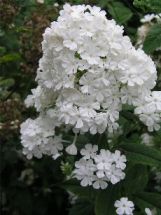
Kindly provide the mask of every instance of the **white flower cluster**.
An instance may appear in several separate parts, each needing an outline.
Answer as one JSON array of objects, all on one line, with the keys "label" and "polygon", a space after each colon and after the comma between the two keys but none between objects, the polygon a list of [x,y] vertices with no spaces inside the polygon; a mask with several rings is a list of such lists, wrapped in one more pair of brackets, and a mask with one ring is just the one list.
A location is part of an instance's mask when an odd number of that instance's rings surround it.
[{"label": "white flower cluster", "polygon": [[[71,6],[66,3],[61,11],[57,21],[52,22],[50,27],[45,30],[42,45],[43,55],[39,62],[39,66],[36,79],[38,83],[38,87],[32,90],[32,95],[27,96],[26,103],[27,106],[34,106],[39,113],[39,118],[35,120],[30,120],[23,124],[21,129],[22,139],[22,143],[25,148],[26,154],[30,153],[34,155],[39,153],[31,150],[37,150],[41,148],[40,153],[46,154],[53,139],[52,138],[55,134],[55,127],[64,126],[69,129],[71,128],[75,132],[90,132],[91,134],[102,133],[106,130],[111,133],[118,128],[119,113],[122,109],[122,105],[126,103],[136,107],[136,112],[143,123],[148,126],[150,131],[159,129],[161,105],[160,92],[151,92],[151,89],[155,86],[157,74],[155,66],[152,60],[141,49],[136,50],[132,45],[129,38],[123,35],[123,27],[117,25],[114,20],[107,20],[105,11],[101,11],[99,7],[84,5]],[[43,129],[38,128],[41,124],[37,123],[41,117],[45,120],[43,128],[46,126],[51,128],[50,138],[47,137],[47,145]],[[43,132],[38,132],[33,135],[37,143],[29,142],[29,130],[31,130],[31,123]],[[50,120],[54,118],[52,126],[46,125]],[[36,148],[32,147],[33,143]],[[49,138],[51,142],[48,143]]]},{"label": "white flower cluster", "polygon": [[161,91],[154,91],[149,95],[145,95],[144,100],[140,102],[139,103],[138,107],[135,110],[135,114],[138,114],[141,121],[147,126],[149,131],[158,130],[160,129],[161,115]]},{"label": "white flower cluster", "polygon": [[21,142],[24,148],[23,149],[23,153],[28,157],[26,158],[30,159],[34,156],[38,158],[41,158],[43,154],[50,155],[55,159],[60,156],[60,151],[63,149],[62,140],[61,136],[56,136],[52,137],[55,126],[53,119],[45,117],[38,117],[36,120],[28,119],[21,125]]},{"label": "white flower cluster", "polygon": [[98,152],[98,145],[86,144],[84,150],[83,148],[80,152],[83,157],[78,161],[75,164],[75,169],[73,172],[73,177],[74,177],[81,181],[81,185],[84,186],[93,186],[93,188],[98,189],[105,189],[110,181],[113,185],[117,183],[125,177],[125,173],[123,171],[126,167],[126,157],[123,155],[121,155],[120,151],[116,150],[113,154],[108,150],[101,149],[99,153]]}]

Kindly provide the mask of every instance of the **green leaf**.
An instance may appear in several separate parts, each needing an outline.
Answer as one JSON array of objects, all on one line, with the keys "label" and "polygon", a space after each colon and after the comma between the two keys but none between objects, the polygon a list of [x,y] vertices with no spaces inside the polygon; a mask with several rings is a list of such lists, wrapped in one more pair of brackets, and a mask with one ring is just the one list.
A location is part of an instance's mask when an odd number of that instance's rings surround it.
[{"label": "green leaf", "polygon": [[92,203],[88,201],[84,200],[78,200],[70,210],[69,213],[69,215],[94,215],[94,207]]},{"label": "green leaf", "polygon": [[14,53],[12,54],[7,54],[1,57],[0,58],[0,64],[5,63],[16,61],[20,60],[21,58],[19,54],[18,53]]},{"label": "green leaf", "polygon": [[155,207],[159,209],[161,209],[161,195],[157,193],[144,192],[142,193],[137,194],[137,197],[147,202]]},{"label": "green leaf", "polygon": [[82,198],[92,199],[93,198],[95,194],[94,194],[95,192],[93,188],[91,187],[84,187],[80,186],[79,182],[76,180],[70,180],[65,182],[64,182],[62,186],[62,187],[78,196]]},{"label": "green leaf", "polygon": [[143,47],[146,53],[151,53],[157,49],[159,47],[161,47],[161,24],[157,24],[153,25],[148,33],[148,34],[144,42]]},{"label": "green leaf", "polygon": [[15,84],[15,80],[11,78],[5,79],[1,79],[1,76],[0,79],[0,87],[4,88],[8,88],[14,85]]},{"label": "green leaf", "polygon": [[161,151],[158,150],[151,147],[147,146],[137,143],[123,143],[125,144],[121,144],[121,148],[125,150],[128,160],[130,160],[134,162],[134,163],[138,163],[146,165],[155,166],[161,166]]},{"label": "green leaf", "polygon": [[114,207],[114,202],[115,202],[117,198],[118,200],[120,196],[119,187],[118,185],[112,186],[114,185],[110,186],[105,190],[99,192],[96,198],[95,207],[95,215],[114,215],[116,214],[115,210],[116,210]]},{"label": "green leaf", "polygon": [[134,6],[135,6],[142,9],[143,10],[147,12],[151,12],[160,13],[161,11],[161,1],[159,0],[134,0],[134,4],[133,2]]},{"label": "green leaf", "polygon": [[138,165],[133,165],[133,166],[127,169],[125,180],[124,179],[123,184],[127,193],[135,193],[143,191],[146,186],[148,182],[148,174],[147,167],[145,166],[140,165],[136,164]]},{"label": "green leaf", "polygon": [[157,161],[157,160],[150,158],[147,156],[142,155],[137,153],[128,152],[127,151],[126,156],[128,160],[129,161],[134,162],[132,163],[139,164],[148,165],[153,167],[154,166],[160,166],[160,162]]},{"label": "green leaf", "polygon": [[130,9],[126,7],[123,3],[119,2],[112,2],[108,4],[108,11],[116,21],[117,23],[121,24],[125,23],[132,17],[132,13]]}]

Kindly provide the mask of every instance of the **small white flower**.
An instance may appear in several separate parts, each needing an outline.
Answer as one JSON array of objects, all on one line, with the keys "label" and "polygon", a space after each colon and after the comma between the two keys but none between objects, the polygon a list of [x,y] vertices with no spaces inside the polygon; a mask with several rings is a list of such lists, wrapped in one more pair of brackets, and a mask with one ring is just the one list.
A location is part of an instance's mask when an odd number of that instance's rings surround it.
[{"label": "small white flower", "polygon": [[116,168],[116,166],[115,165],[111,165],[111,168],[107,171],[105,171],[105,174],[112,184],[115,184],[119,182],[119,181],[124,179],[125,178],[125,174],[120,168]]},{"label": "small white flower", "polygon": [[74,177],[75,177],[79,180],[81,180],[81,184],[84,188],[84,186],[92,185],[93,180],[94,182],[94,177],[95,165],[94,165],[92,160],[86,160],[82,159],[78,161],[75,164],[76,169],[74,171]]},{"label": "small white flower", "polygon": [[109,170],[111,167],[112,159],[111,152],[107,150],[101,149],[100,154],[95,156],[94,159],[95,162],[98,170],[104,170],[102,171],[106,170]]},{"label": "small white flower", "polygon": [[114,205],[117,209],[116,212],[118,215],[133,215],[134,205],[135,204],[131,201],[129,201],[127,197],[122,197],[121,199],[116,201]]},{"label": "small white flower", "polygon": [[96,156],[96,152],[98,151],[98,146],[97,145],[87,144],[86,144],[84,149],[80,149],[82,150],[80,152],[84,159],[88,159],[93,158]]},{"label": "small white flower", "polygon": [[121,155],[120,151],[116,150],[114,154],[113,155],[114,162],[116,163],[116,167],[122,169],[123,171],[126,167],[125,161],[126,162],[127,161],[125,156],[123,155]]}]

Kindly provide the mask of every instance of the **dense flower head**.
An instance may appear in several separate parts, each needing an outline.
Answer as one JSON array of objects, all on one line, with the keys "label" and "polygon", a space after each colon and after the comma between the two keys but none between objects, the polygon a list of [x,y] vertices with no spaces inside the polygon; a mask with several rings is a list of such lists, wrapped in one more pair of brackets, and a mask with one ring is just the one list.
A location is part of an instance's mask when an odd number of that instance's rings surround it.
[{"label": "dense flower head", "polygon": [[21,142],[24,148],[23,149],[23,153],[26,154],[27,158],[30,159],[34,156],[38,158],[41,158],[43,154],[50,155],[55,159],[60,156],[60,153],[63,149],[62,140],[61,135],[57,136],[56,134],[53,138],[53,131],[55,127],[54,120],[48,117],[38,117],[36,120],[28,119],[21,125],[21,134],[22,132],[21,138]]},{"label": "dense flower head", "polygon": [[[51,23],[51,26],[46,29],[43,35],[43,40],[42,45],[43,55],[39,62],[39,66],[36,79],[38,85],[36,89],[32,89],[32,94],[28,96],[25,102],[27,106],[34,106],[39,113],[38,119],[32,120],[30,119],[23,123],[21,131],[22,135],[22,143],[25,148],[25,153],[32,157],[30,154],[38,156],[37,149],[41,149],[41,154],[49,154],[44,147],[52,146],[52,139],[55,134],[55,127],[71,129],[76,133],[80,133],[90,132],[91,134],[102,133],[106,131],[113,133],[118,127],[119,114],[125,104],[133,105],[135,108],[135,112],[143,123],[148,127],[149,131],[157,130],[160,128],[161,114],[161,100],[160,98],[161,92],[151,92],[156,83],[157,74],[155,66],[151,58],[144,53],[141,49],[136,49],[131,43],[129,37],[123,35],[123,27],[116,24],[115,20],[107,20],[105,11],[101,11],[99,7],[84,5],[70,6],[69,4],[65,4],[57,20]],[[46,130],[45,126],[49,127],[50,136],[46,137],[44,133]],[[31,130],[33,125],[35,132],[31,138],[28,130]],[[72,148],[72,153],[78,153],[73,143]],[[44,122],[40,123],[38,121],[43,118]],[[71,152],[71,147],[66,150]]]},{"label": "dense flower head", "polygon": [[84,148],[80,151],[82,158],[78,161],[75,164],[75,169],[73,172],[73,177],[74,177],[81,181],[81,185],[84,186],[90,186],[92,185],[94,189],[105,189],[110,181],[113,185],[117,183],[125,177],[125,173],[123,171],[126,167],[126,157],[123,155],[121,155],[120,151],[117,150],[113,153],[108,150],[102,149],[98,152],[98,145],[86,144]]}]

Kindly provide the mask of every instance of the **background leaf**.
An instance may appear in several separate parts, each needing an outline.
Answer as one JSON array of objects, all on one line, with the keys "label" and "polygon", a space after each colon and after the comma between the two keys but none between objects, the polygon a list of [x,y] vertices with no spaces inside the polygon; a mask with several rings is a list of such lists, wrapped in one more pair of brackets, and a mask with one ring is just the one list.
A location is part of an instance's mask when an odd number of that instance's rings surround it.
[{"label": "background leaf", "polygon": [[134,0],[134,4],[135,6],[140,8],[145,11],[159,13],[161,12],[161,1],[159,0]]},{"label": "background leaf", "polygon": [[144,42],[143,47],[145,51],[145,52],[149,54],[153,52],[159,47],[161,47],[161,24],[154,24],[150,29],[150,31],[148,33],[147,37],[146,37]]},{"label": "background leaf", "polygon": [[126,176],[123,182],[123,186],[124,186],[127,193],[135,193],[140,192],[144,190],[148,182],[148,170],[146,166],[140,165],[136,164],[138,165],[133,165],[128,168],[126,172]]},{"label": "background leaf", "polygon": [[75,203],[71,209],[70,208],[69,215],[94,215],[94,207],[92,203],[91,205],[91,202],[83,200],[80,200],[76,202],[76,205]]},{"label": "background leaf", "polygon": [[116,210],[114,206],[114,202],[118,199],[119,199],[120,195],[120,187],[118,184],[114,186],[113,185],[109,185],[106,190],[103,190],[99,192],[96,198],[95,205],[95,215],[114,215],[116,214],[115,210]]},{"label": "background leaf", "polygon": [[142,192],[144,193],[137,194],[137,198],[138,197],[143,200],[148,202],[149,204],[154,205],[152,206],[159,208],[157,209],[161,209],[161,195],[157,193]]},{"label": "background leaf", "polygon": [[132,161],[136,163],[145,164],[143,165],[157,166],[161,166],[161,151],[158,150],[148,146],[142,144],[136,143],[129,143],[125,142],[127,143],[121,144],[121,148],[125,150],[127,153],[127,158]]},{"label": "background leaf", "polygon": [[128,21],[132,16],[133,15],[130,9],[126,7],[123,3],[115,1],[114,1],[108,4],[108,11],[116,21],[117,23],[122,24]]}]

